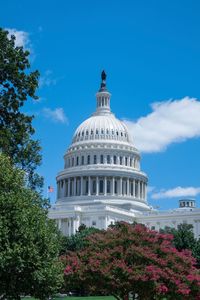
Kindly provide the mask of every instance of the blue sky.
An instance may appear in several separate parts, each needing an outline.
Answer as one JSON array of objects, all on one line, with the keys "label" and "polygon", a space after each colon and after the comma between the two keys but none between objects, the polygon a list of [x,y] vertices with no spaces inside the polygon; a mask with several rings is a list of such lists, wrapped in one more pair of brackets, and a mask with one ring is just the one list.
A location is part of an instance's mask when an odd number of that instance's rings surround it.
[{"label": "blue sky", "polygon": [[[50,184],[55,187],[55,176],[63,167],[63,155],[71,141],[73,133],[77,126],[95,110],[95,93],[99,87],[101,70],[105,69],[107,73],[107,85],[112,94],[111,107],[116,116],[127,121],[136,144],[142,152],[142,169],[148,174],[150,190],[148,202],[163,209],[176,207],[180,198],[187,197],[196,198],[200,207],[200,184],[199,180],[200,166],[199,154],[200,150],[200,72],[200,1],[171,0],[165,1],[102,0],[46,1],[23,1],[12,0],[1,2],[1,26],[15,33],[18,43],[30,49],[32,70],[37,69],[41,72],[40,86],[37,92],[40,99],[37,103],[29,100],[24,109],[27,113],[35,114],[34,125],[36,129],[36,136],[42,143],[43,165],[38,169],[45,179],[45,189]],[[51,196],[52,203],[55,199],[55,192]]]}]

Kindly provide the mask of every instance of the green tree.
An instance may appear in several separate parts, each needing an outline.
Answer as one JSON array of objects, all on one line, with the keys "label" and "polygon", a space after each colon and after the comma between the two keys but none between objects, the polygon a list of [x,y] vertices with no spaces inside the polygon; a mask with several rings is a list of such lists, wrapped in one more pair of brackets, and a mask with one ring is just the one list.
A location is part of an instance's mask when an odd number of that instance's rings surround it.
[{"label": "green tree", "polygon": [[30,53],[22,47],[15,47],[15,36],[8,37],[8,32],[0,28],[0,130],[1,134],[0,139],[0,151],[6,154],[17,166],[25,171],[27,176],[27,182],[31,188],[41,187],[43,184],[43,180],[36,172],[36,168],[41,162],[40,147],[39,142],[31,138],[35,131],[32,125],[33,116],[29,116],[20,111],[28,99],[37,99],[35,93],[38,83],[39,71],[29,72],[30,64],[28,58]]},{"label": "green tree", "polygon": [[0,153],[0,247],[0,299],[20,299],[20,295],[31,295],[40,299],[45,299],[58,290],[62,283],[63,274],[63,266],[59,260],[60,241],[58,231],[54,221],[48,218],[48,203],[41,198],[40,194],[26,186],[24,178],[24,171],[18,169],[12,165],[11,160]]},{"label": "green tree", "polygon": [[187,249],[191,250],[194,257],[196,258],[197,262],[197,266],[200,267],[200,241],[195,238],[194,236],[193,229],[193,225],[184,223],[183,224],[179,224],[177,227],[177,229],[169,227],[165,227],[165,228],[160,230],[161,233],[165,233],[172,234],[174,238],[173,241],[174,246],[180,251],[181,250]]},{"label": "green tree", "polygon": [[75,235],[69,236],[62,236],[61,239],[62,240],[60,254],[61,255],[65,254],[68,251],[78,251],[88,246],[88,241],[87,237],[92,234],[95,233],[100,232],[100,230],[96,228],[92,227],[86,227],[86,226],[82,224],[79,228]]}]

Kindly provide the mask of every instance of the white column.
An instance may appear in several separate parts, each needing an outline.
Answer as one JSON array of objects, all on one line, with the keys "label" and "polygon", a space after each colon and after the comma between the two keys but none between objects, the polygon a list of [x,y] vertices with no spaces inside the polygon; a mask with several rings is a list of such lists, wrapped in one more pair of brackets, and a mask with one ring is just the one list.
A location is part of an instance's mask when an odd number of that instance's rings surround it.
[{"label": "white column", "polygon": [[88,180],[88,196],[92,195],[91,194],[91,179],[89,175]]},{"label": "white column", "polygon": [[81,175],[81,197],[83,194],[83,177]]},{"label": "white column", "polygon": [[145,197],[145,192],[144,191],[145,187],[145,183],[143,181],[142,184],[142,198],[144,201]]},{"label": "white column", "polygon": [[76,222],[75,218],[72,218],[72,233],[75,234],[76,232]]},{"label": "white column", "polygon": [[138,181],[138,197],[140,200],[140,181]]},{"label": "white column", "polygon": [[119,184],[119,195],[122,196],[122,177],[120,177]]},{"label": "white column", "polygon": [[69,235],[70,237],[72,232],[71,229],[72,229],[71,226],[71,218],[68,219],[69,225]]},{"label": "white column", "polygon": [[104,194],[106,197],[107,193],[107,177],[104,177]]},{"label": "white column", "polygon": [[112,192],[111,190],[113,197],[115,193],[115,177],[113,177],[112,180],[112,186],[111,184],[112,188]]},{"label": "white column", "polygon": [[144,199],[146,202],[147,195],[147,191],[146,187],[147,189],[147,184],[145,182],[144,187]]},{"label": "white column", "polygon": [[72,195],[76,196],[76,177],[74,177],[74,194]]},{"label": "white column", "polygon": [[133,179],[133,196],[135,199],[135,179]]},{"label": "white column", "polygon": [[99,177],[97,175],[96,180],[96,194],[98,197],[99,193]]},{"label": "white column", "polygon": [[64,187],[63,197],[66,197],[66,179],[64,179],[64,183],[63,187]]},{"label": "white column", "polygon": [[61,230],[61,219],[59,219],[58,222],[58,229]]},{"label": "white column", "polygon": [[127,195],[129,198],[130,194],[130,190],[129,186],[130,182],[128,177],[127,179]]},{"label": "white column", "polygon": [[121,157],[117,156],[117,165],[120,165],[120,158]]},{"label": "white column", "polygon": [[70,197],[70,178],[68,178],[68,197]]},{"label": "white column", "polygon": [[114,155],[110,156],[110,163],[113,164],[113,156]]}]

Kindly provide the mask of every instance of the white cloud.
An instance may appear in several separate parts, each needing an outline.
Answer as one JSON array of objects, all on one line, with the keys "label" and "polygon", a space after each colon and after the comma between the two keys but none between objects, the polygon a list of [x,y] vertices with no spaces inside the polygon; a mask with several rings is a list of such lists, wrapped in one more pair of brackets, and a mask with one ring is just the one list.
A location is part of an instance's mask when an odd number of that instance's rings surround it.
[{"label": "white cloud", "polygon": [[149,193],[153,193],[151,192],[156,189],[155,188],[154,186],[147,186],[147,192]]},{"label": "white cloud", "polygon": [[26,48],[30,46],[29,33],[24,31],[20,31],[16,29],[12,28],[13,29],[9,28],[4,29],[7,30],[9,32],[8,37],[11,37],[11,35],[14,35],[16,39],[15,40],[15,45],[18,46],[24,46],[22,47]]},{"label": "white cloud", "polygon": [[44,116],[55,122],[64,123],[68,123],[68,120],[66,116],[65,115],[63,108],[57,108],[54,110],[53,110],[49,108],[44,108],[43,111]]},{"label": "white cloud", "polygon": [[52,85],[56,85],[57,81],[57,79],[52,78],[52,76],[53,72],[50,70],[46,70],[48,71],[45,71],[44,75],[40,77],[39,82],[39,86],[41,87],[48,86],[48,87]]},{"label": "white cloud", "polygon": [[200,194],[200,187],[181,187],[179,186],[172,189],[166,190],[162,190],[158,192],[153,193],[151,196],[152,199],[159,199],[168,198],[185,197],[194,197]]},{"label": "white cloud", "polygon": [[165,150],[170,144],[184,141],[188,139],[200,136],[200,103],[197,99],[193,98],[186,97],[179,100],[170,100],[162,102],[156,102],[151,104],[152,112],[146,116],[139,118],[136,122],[128,120],[124,121],[128,127],[131,134],[136,147],[143,152],[159,152]]}]

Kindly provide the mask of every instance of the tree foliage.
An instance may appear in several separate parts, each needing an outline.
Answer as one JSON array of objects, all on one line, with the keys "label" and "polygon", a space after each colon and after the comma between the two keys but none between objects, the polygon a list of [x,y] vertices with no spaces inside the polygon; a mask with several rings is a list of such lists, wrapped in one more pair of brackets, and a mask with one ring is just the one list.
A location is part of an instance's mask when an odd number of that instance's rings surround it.
[{"label": "tree foliage", "polygon": [[66,289],[83,286],[93,293],[100,292],[114,296],[118,299],[127,299],[129,293],[132,293],[138,300],[161,299],[192,299],[200,299],[200,275],[198,270],[194,267],[195,261],[190,252],[186,250],[179,252],[172,244],[172,236],[152,231],[141,225],[132,225],[124,223],[119,223],[116,227],[109,228],[108,230],[93,234],[88,237],[88,246],[80,251],[68,253],[65,259],[66,263],[65,276]]},{"label": "tree foliage", "polygon": [[1,299],[20,299],[20,295],[31,295],[41,299],[45,299],[59,288],[62,282],[62,273],[63,267],[58,257],[60,247],[59,245],[60,241],[57,229],[53,221],[48,218],[47,213],[48,203],[40,197],[37,192],[25,187],[24,172],[12,166],[11,160],[0,153],[0,247],[0,294]]},{"label": "tree foliage", "polygon": [[64,254],[68,251],[78,251],[83,249],[88,246],[88,241],[87,237],[92,234],[95,233],[100,232],[100,230],[96,228],[92,227],[86,227],[86,226],[82,224],[79,228],[75,235],[69,236],[62,236],[62,242],[61,246],[60,255],[62,255]]},{"label": "tree foliage", "polygon": [[15,46],[15,36],[8,37],[8,32],[0,28],[0,130],[1,134],[0,139],[0,151],[4,153],[19,167],[26,171],[29,186],[33,188],[37,187],[41,187],[43,183],[42,179],[35,171],[37,167],[41,162],[40,147],[39,142],[31,138],[35,131],[32,125],[33,116],[29,116],[23,113],[21,109],[29,98],[37,99],[35,93],[38,83],[39,71],[29,72],[30,64],[28,59],[29,55],[29,52],[20,47]]},{"label": "tree foliage", "polygon": [[196,258],[198,268],[199,266],[200,268],[200,240],[197,240],[194,236],[193,229],[193,225],[184,223],[183,224],[179,224],[177,227],[177,229],[169,227],[165,227],[165,229],[161,229],[160,231],[161,233],[165,233],[172,234],[174,238],[173,239],[173,243],[176,248],[176,249],[181,250],[188,249],[192,251],[192,255]]}]

